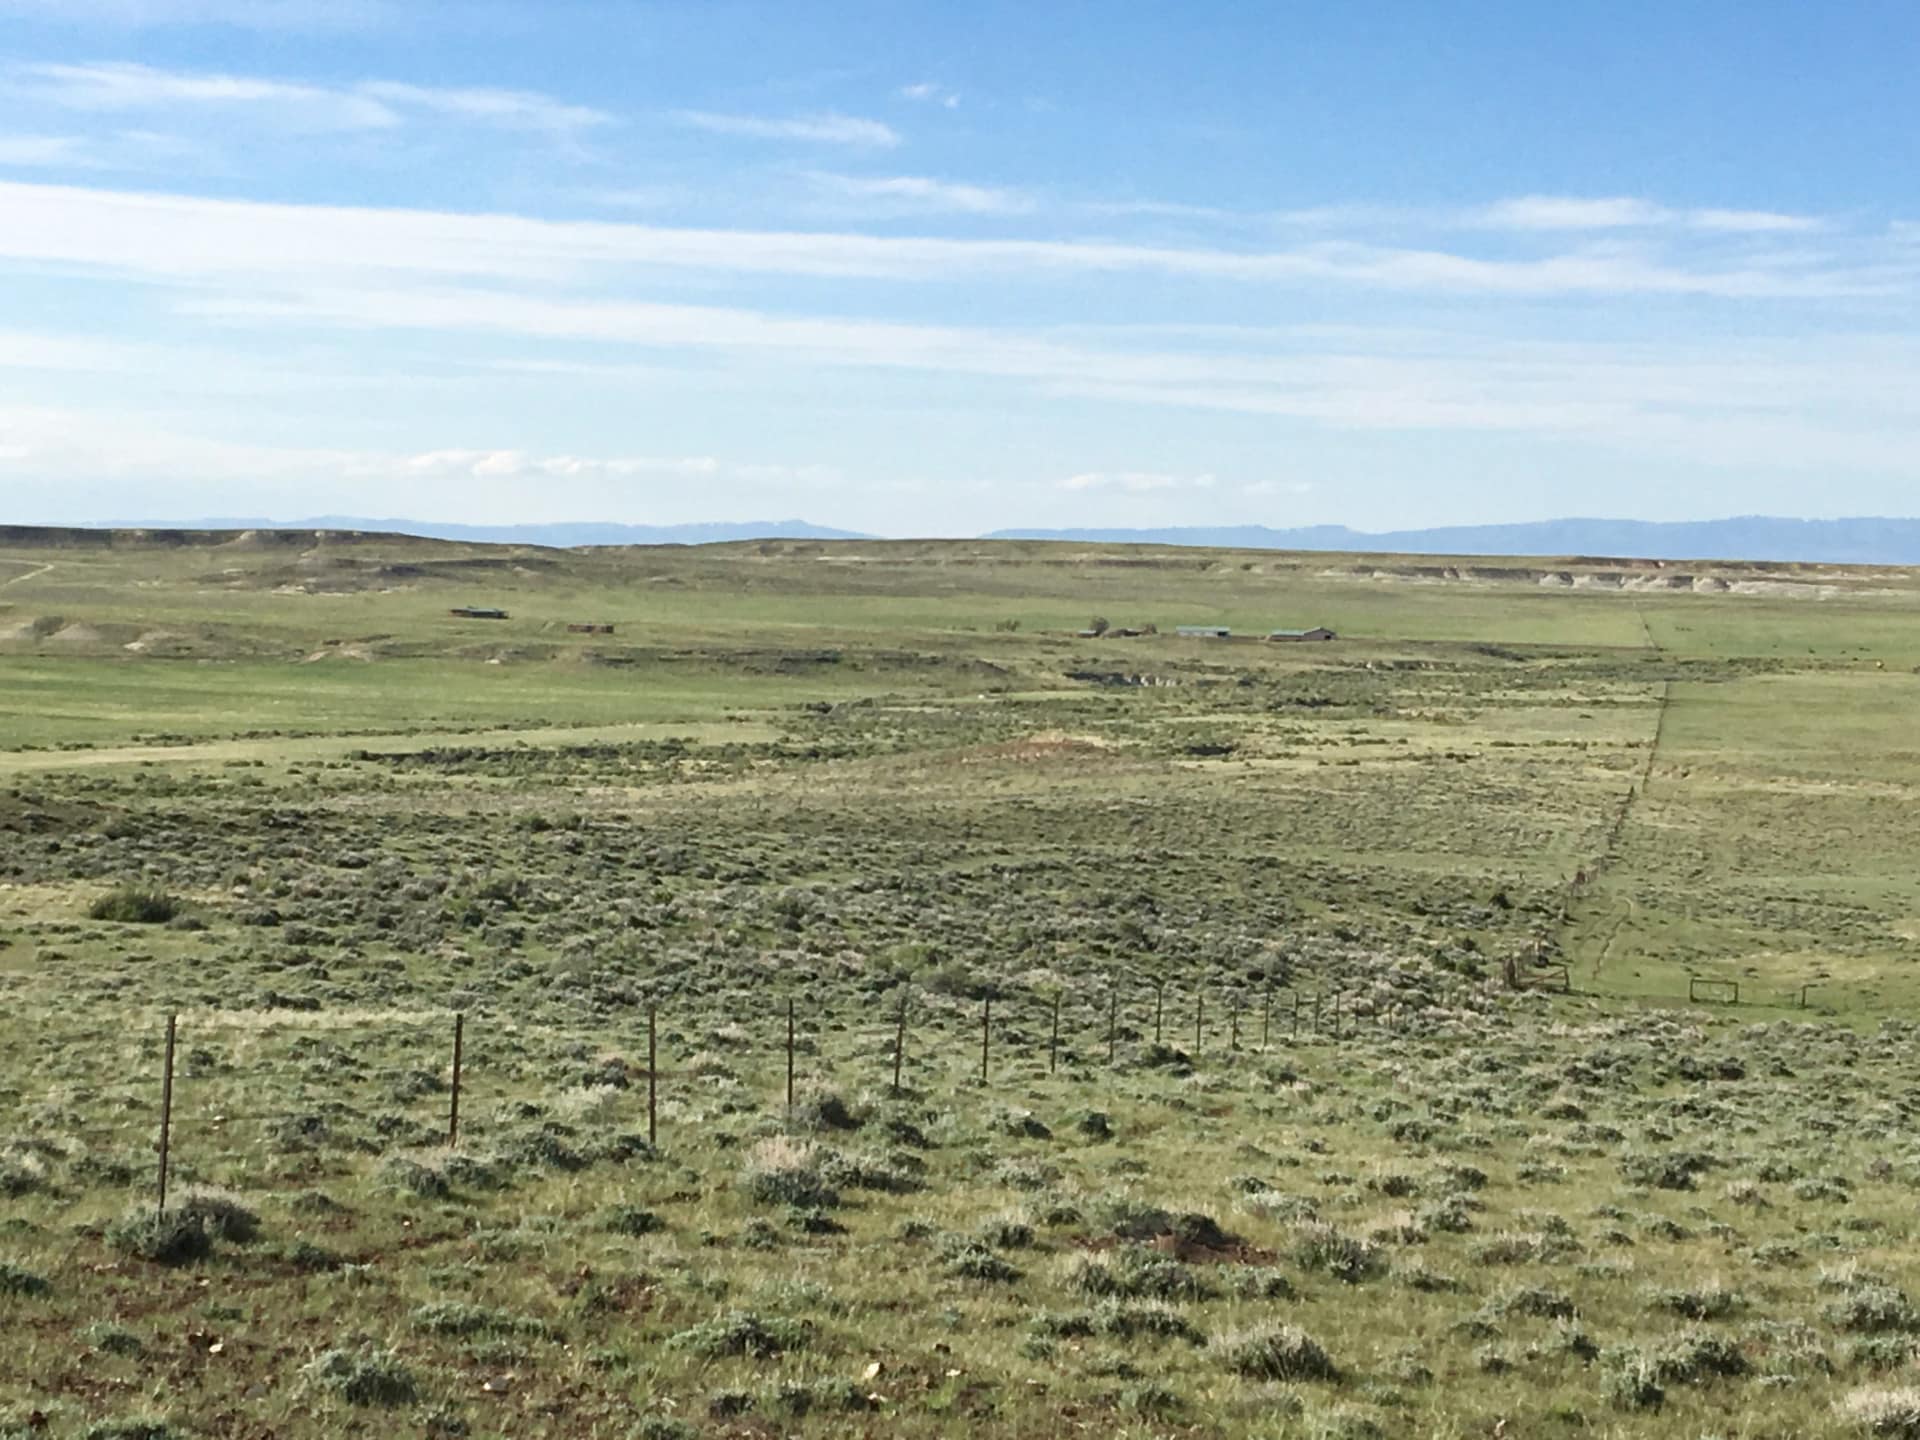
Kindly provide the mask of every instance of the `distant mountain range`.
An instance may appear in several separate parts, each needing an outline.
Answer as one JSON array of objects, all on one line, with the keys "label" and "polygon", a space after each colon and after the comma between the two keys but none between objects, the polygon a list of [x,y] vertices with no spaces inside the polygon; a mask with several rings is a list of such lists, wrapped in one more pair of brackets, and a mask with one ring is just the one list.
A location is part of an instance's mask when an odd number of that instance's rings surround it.
[{"label": "distant mountain range", "polygon": [[[1369,532],[1332,525],[1278,530],[1262,526],[1122,528],[1006,529],[980,538],[1261,549],[1449,555],[1630,557],[1652,559],[1920,565],[1920,519],[1868,518],[1805,520],[1752,516],[1700,522],[1668,522],[1575,518],[1530,523]],[[241,518],[146,523],[128,528],[213,530],[310,529],[379,531],[459,541],[530,544],[557,547],[688,544],[764,539],[859,540],[877,537],[796,520],[635,525],[594,522],[490,526],[398,519],[324,515],[291,523]]]},{"label": "distant mountain range", "polygon": [[1656,522],[1597,519],[1565,519],[1530,523],[1365,533],[1334,525],[1280,530],[1260,526],[1133,529],[1003,530],[986,539],[1058,540],[1088,543],[1142,543],[1214,547],[1448,555],[1632,557],[1649,559],[1716,560],[1920,565],[1920,520],[1884,518],[1800,520],[1756,516],[1697,522]]}]

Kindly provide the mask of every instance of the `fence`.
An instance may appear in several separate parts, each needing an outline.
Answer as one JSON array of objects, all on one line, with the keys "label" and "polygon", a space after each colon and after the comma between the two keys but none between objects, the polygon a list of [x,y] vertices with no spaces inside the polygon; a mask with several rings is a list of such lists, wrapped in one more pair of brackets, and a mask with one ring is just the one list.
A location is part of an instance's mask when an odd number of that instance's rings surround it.
[{"label": "fence", "polygon": [[[148,1119],[106,1128],[62,1125],[71,1138],[125,1144],[143,1132],[152,1139],[154,1203],[165,1210],[181,1166],[208,1160],[254,1162],[269,1153],[271,1133],[254,1150],[225,1148],[239,1126],[256,1122],[294,1126],[314,1102],[299,1093],[278,1109],[227,1103],[241,1071],[194,1047],[216,1035],[267,1036],[295,1032],[294,1044],[352,1024],[351,1018],[276,1011],[265,1017],[205,1012],[166,1015],[155,1046],[147,1040],[124,1085],[75,1084],[37,1098],[69,1111],[80,1096],[88,1103],[144,1110]],[[1038,996],[1002,993],[966,998],[942,997],[943,1022],[978,1006],[977,1081],[989,1086],[1011,1053],[1031,1060],[1056,1076],[1069,1061],[1083,1069],[1102,1020],[1107,1067],[1119,1067],[1122,1040],[1147,1044],[1146,993],[1151,992],[1153,1047],[1164,1049],[1171,1002],[1182,998],[1168,982],[1109,986],[1080,1010],[1064,987]],[[474,1101],[473,1040],[484,1019],[463,1011],[412,1017],[405,1025],[381,1027],[411,1055],[438,1048],[445,1062],[421,1093],[441,1096],[437,1114],[400,1117],[415,1143],[460,1148]],[[1349,1040],[1363,1019],[1390,1026],[1405,1017],[1405,1007],[1357,1005],[1353,991],[1324,987],[1309,991],[1268,986],[1259,994],[1259,1051],[1270,1051],[1282,1025],[1287,1039]],[[1249,1008],[1245,994],[1232,994],[1223,1008],[1210,1006],[1206,989],[1191,990],[1193,1057],[1219,1048],[1237,1055],[1248,1048],[1242,1021]],[[891,1038],[883,1053],[891,1095],[908,1094],[915,1014],[926,1014],[929,1000],[904,986],[890,1019]],[[673,1076],[661,1066],[661,1009],[656,1001],[644,1009],[646,1063],[634,1080],[644,1080],[647,1144],[660,1145],[662,1085]],[[791,995],[779,1007],[785,1102],[790,1119],[796,1105],[805,1016]],[[54,1052],[89,1056],[111,1033],[103,1029],[68,1038],[42,1037]],[[203,1074],[181,1064],[183,1055],[198,1055]],[[262,1064],[246,1070],[257,1095]],[[138,1067],[154,1066],[147,1079],[132,1078]],[[492,1024],[517,1035],[519,1027],[501,1020]],[[137,1103],[157,1099],[157,1112]]]},{"label": "fence", "polygon": [[[1119,1068],[1122,1038],[1147,1046],[1149,1031],[1143,990],[1151,992],[1151,1046],[1164,1051],[1171,983],[1149,979],[1109,986],[1098,996],[1079,995],[1085,1020],[1068,1008],[1072,993],[1061,987],[1042,994],[990,993],[974,997],[941,997],[947,1011],[929,1027],[962,1017],[968,1005],[978,1004],[977,1081],[993,1084],[996,1058],[1011,1049],[1039,1064],[1043,1047],[1045,1074],[1057,1076],[1064,1060],[1084,1062],[1076,1039],[1102,1035],[1107,1068]],[[158,1113],[150,1119],[157,1163],[154,1182],[156,1205],[166,1208],[174,1168],[181,1157],[178,1102],[205,1079],[180,1076],[181,1041],[203,1031],[299,1029],[305,1021],[318,1030],[337,1028],[315,1014],[248,1022],[217,1012],[193,1017],[166,1016],[157,1059],[158,1073],[144,1082],[85,1087],[92,1098],[127,1102],[157,1093]],[[1356,990],[1321,984],[1312,990],[1268,985],[1258,990],[1259,1053],[1270,1053],[1283,1026],[1282,1042],[1350,1039],[1365,1022],[1383,1029],[1401,1028],[1420,1007],[1374,993],[1363,1002]],[[470,1038],[476,1016],[457,1012],[415,1018],[400,1037],[445,1045],[444,1105],[433,1125],[415,1132],[453,1150],[462,1142],[464,1108],[472,1101]],[[1193,1058],[1222,1043],[1230,1055],[1244,1051],[1243,1022],[1251,1009],[1245,989],[1233,989],[1226,995],[1225,1020],[1208,1029],[1208,989],[1191,989]],[[893,1097],[905,1095],[917,995],[904,985],[890,1019],[891,1042],[879,1048]],[[660,1005],[645,1006],[645,1097],[647,1145],[658,1149],[661,1125]],[[804,1020],[797,999],[788,995],[776,1013],[783,1027],[784,1097],[790,1123],[794,1113]],[[220,1105],[197,1112],[203,1128],[225,1137],[237,1121],[292,1121],[302,1102],[278,1110],[252,1111]],[[1691,976],[1688,1001],[1740,1005],[1740,982]],[[1788,994],[1784,1004],[1806,1010],[1814,986],[1809,983]],[[1542,974],[1564,993],[1570,984],[1566,966],[1550,966]],[[74,1131],[75,1138],[127,1135],[134,1127]],[[257,1158],[248,1151],[224,1151],[219,1158]],[[518,1027],[501,1020],[498,1029],[518,1034]]]}]

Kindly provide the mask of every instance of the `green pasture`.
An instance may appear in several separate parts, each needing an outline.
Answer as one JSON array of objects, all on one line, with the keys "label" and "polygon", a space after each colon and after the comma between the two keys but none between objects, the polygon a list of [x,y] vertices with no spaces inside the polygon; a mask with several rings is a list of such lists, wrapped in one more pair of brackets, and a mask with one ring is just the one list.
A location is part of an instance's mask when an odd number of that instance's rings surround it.
[{"label": "green pasture", "polygon": [[[0,553],[0,1406],[0,1435],[125,1440],[360,1434],[742,1440],[778,1435],[1277,1437],[1323,1440],[1920,1434],[1913,1088],[1920,1075],[1919,580],[1899,572],[1259,554],[941,541],[572,552],[313,537],[30,543]],[[1324,646],[1178,639],[1179,623],[1338,629]],[[167,1211],[156,1209],[166,1018],[177,1017]],[[458,1136],[452,1135],[454,1016],[463,1040]],[[1159,635],[1081,637],[1094,616]],[[502,605],[508,621],[456,620],[457,605]]]}]

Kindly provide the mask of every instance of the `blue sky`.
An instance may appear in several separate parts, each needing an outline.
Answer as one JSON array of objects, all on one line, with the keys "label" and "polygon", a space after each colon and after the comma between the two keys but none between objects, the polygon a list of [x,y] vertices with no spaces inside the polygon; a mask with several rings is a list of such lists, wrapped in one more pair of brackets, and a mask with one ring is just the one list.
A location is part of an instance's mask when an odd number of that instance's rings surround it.
[{"label": "blue sky", "polygon": [[1818,516],[1920,512],[1920,9],[1909,2],[1456,3],[652,3],[648,0],[0,0],[0,520],[35,522],[346,513],[492,522],[591,519],[643,522],[798,517],[886,534],[967,534],[1010,525],[1318,524],[1379,528],[1601,514],[1673,519],[1760,512]]}]

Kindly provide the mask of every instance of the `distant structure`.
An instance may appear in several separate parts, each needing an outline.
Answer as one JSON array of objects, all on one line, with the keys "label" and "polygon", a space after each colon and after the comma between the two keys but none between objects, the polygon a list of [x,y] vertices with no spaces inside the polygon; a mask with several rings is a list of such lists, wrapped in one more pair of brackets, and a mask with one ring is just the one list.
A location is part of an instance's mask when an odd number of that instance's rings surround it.
[{"label": "distant structure", "polygon": [[490,620],[505,620],[509,618],[507,610],[490,607],[455,607],[448,612],[455,618]]},{"label": "distant structure", "polygon": [[1308,630],[1276,630],[1269,633],[1267,640],[1275,642],[1323,642],[1337,639],[1336,632],[1324,627],[1316,627]]},{"label": "distant structure", "polygon": [[587,622],[585,623],[571,623],[567,624],[567,630],[573,633],[596,634],[603,634],[610,635],[615,633],[615,624],[600,622]]},{"label": "distant structure", "polygon": [[1222,626],[1210,626],[1188,625],[1176,627],[1176,633],[1179,637],[1188,638],[1227,639],[1231,637],[1230,628]]}]

